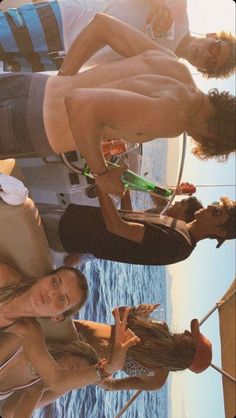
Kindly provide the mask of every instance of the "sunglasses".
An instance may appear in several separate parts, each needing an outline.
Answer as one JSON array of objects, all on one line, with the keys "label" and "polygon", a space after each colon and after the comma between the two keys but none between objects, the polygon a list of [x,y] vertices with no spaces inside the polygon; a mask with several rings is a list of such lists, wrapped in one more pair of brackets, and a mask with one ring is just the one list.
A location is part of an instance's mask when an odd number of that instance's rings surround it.
[{"label": "sunglasses", "polygon": [[217,39],[219,40],[215,40],[211,43],[210,43],[208,48],[211,56],[205,63],[205,67],[208,72],[210,72],[214,71],[217,65],[217,59],[220,53],[221,45],[221,39]]}]

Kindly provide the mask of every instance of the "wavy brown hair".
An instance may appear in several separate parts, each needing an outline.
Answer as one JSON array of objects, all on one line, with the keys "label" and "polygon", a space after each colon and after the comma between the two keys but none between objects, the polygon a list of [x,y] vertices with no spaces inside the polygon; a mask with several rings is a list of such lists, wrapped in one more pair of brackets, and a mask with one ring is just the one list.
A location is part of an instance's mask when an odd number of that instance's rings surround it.
[{"label": "wavy brown hair", "polygon": [[[6,270],[6,272],[11,278],[10,283],[0,288],[0,304],[4,304],[7,303],[14,298],[22,294],[33,286],[41,278],[33,278],[29,279],[23,278],[21,274],[14,268],[7,264],[2,263],[2,267]],[[86,301],[88,296],[88,286],[86,278],[83,273],[79,270],[72,267],[63,266],[50,272],[47,276],[62,271],[71,271],[75,276],[77,280],[79,289],[81,290],[81,299],[79,303],[62,314],[66,318],[71,316],[81,308]]]},{"label": "wavy brown hair", "polygon": [[168,369],[170,371],[177,371],[187,369],[191,364],[195,354],[195,345],[191,333],[183,334],[171,333],[166,323],[148,321],[144,321],[134,316],[130,315],[128,319],[128,326],[140,339],[139,343],[129,349],[127,355],[133,358],[148,368],[159,368],[163,367]]},{"label": "wavy brown hair", "polygon": [[233,33],[229,33],[222,31],[218,33],[217,34],[217,39],[221,40],[221,41],[226,43],[229,49],[229,53],[227,58],[223,64],[219,67],[216,69],[204,71],[200,69],[198,69],[203,75],[204,77],[209,78],[225,78],[229,77],[234,74],[235,68],[235,58],[236,52],[235,54],[236,46],[236,38],[231,34]]},{"label": "wavy brown hair", "polygon": [[214,113],[208,120],[208,129],[215,134],[215,138],[202,137],[201,141],[197,145],[193,150],[192,153],[201,159],[206,159],[214,157],[218,158],[219,161],[226,161],[231,152],[235,152],[236,148],[235,127],[236,97],[225,91],[220,93],[217,89],[211,89],[208,93],[208,98],[214,109]]},{"label": "wavy brown hair", "polygon": [[79,338],[75,341],[69,341],[71,340],[66,341],[48,340],[47,341],[47,346],[49,351],[52,355],[52,356],[56,358],[61,356],[62,355],[66,354],[73,355],[77,355],[88,362],[89,366],[97,363],[98,361],[98,357],[96,352],[90,345],[83,341],[82,342]]}]

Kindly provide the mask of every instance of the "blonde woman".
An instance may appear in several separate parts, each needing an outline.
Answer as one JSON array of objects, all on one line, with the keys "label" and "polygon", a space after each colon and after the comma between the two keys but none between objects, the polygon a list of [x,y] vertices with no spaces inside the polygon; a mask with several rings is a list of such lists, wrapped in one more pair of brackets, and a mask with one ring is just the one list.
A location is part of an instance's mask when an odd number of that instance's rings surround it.
[{"label": "blonde woman", "polygon": [[[111,391],[135,389],[142,390],[159,390],[166,381],[170,371],[176,371],[188,369],[196,373],[202,372],[210,366],[212,357],[212,347],[210,341],[200,333],[198,320],[191,320],[191,331],[185,331],[181,333],[172,333],[165,322],[155,322],[147,318],[149,314],[158,305],[142,305],[133,309],[128,309],[129,314],[127,317],[127,308],[120,308],[115,310],[116,326],[87,321],[74,321],[78,334],[95,349],[99,358],[105,358],[106,372],[111,373],[119,368],[123,369],[128,376],[120,379],[114,379],[110,376],[95,380],[96,375],[93,366],[77,374],[73,371],[67,371],[57,365],[47,351],[42,334],[32,323],[17,324],[12,327],[12,332],[16,332],[21,338],[27,354],[40,375],[52,391],[50,398],[42,397],[39,407],[49,403],[68,390],[81,387],[81,383],[85,384],[97,383],[105,389]],[[135,343],[128,343],[126,350],[121,350],[122,345],[118,338],[118,329],[123,333],[125,327],[129,327],[128,332],[133,332],[137,336]],[[31,348],[31,340],[37,341],[37,352]],[[113,365],[108,364],[112,361]]]},{"label": "blonde woman", "polygon": [[[138,337],[126,327],[127,323],[128,309],[124,313],[122,321],[117,308],[114,312],[115,321],[113,345],[113,349],[108,358],[99,360],[94,350],[87,344],[78,340],[76,344],[73,344],[73,349],[69,349],[63,346],[54,348],[50,345],[47,347],[40,327],[35,320],[27,318],[7,328],[7,332],[0,333],[0,337],[6,342],[1,345],[0,357],[2,352],[0,372],[0,395],[9,397],[2,406],[2,414],[4,418],[29,418],[37,405],[42,406],[65,393],[69,390],[81,388],[91,384],[95,384],[103,382],[114,372],[122,368],[127,350],[139,341]],[[14,357],[17,350],[21,350],[20,354],[9,362],[9,346]],[[11,332],[18,334],[22,339],[19,349],[19,338]],[[16,375],[16,367],[17,363],[20,373]],[[69,358],[65,358],[65,353],[69,354]],[[54,356],[49,355],[49,350]],[[4,386],[1,393],[1,385]],[[48,371],[50,376],[48,381]]]},{"label": "blonde woman", "polygon": [[[24,350],[19,338],[15,335],[1,331],[0,336],[0,414],[5,418],[25,418],[30,417],[40,398],[44,395],[45,399],[52,394],[44,384],[42,380],[26,357]],[[68,370],[75,370],[79,373],[80,368],[89,366],[98,362],[98,358],[96,352],[87,344],[79,340],[64,342],[49,341],[47,344],[48,349],[57,363],[62,367]]]}]

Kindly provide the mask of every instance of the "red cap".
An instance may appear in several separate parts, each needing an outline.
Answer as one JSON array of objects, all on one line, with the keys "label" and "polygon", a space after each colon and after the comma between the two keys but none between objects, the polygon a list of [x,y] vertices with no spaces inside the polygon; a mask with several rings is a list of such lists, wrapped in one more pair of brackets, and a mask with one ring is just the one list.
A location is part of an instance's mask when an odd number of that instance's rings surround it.
[{"label": "red cap", "polygon": [[195,345],[196,352],[192,363],[189,367],[190,370],[196,373],[200,373],[209,367],[211,363],[212,359],[212,345],[210,341],[202,334],[200,332],[199,326],[199,322],[196,318],[191,321],[191,333],[193,337]]}]

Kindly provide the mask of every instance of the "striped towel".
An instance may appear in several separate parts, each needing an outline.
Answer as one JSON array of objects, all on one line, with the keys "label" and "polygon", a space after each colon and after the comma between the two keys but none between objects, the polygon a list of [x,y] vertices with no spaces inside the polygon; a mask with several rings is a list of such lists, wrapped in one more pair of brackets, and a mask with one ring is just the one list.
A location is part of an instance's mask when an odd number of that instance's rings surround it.
[{"label": "striped towel", "polygon": [[14,8],[10,9],[6,12],[0,12],[0,60],[4,61],[6,69],[6,64],[10,66],[15,71],[30,71],[28,72],[57,70],[62,64],[62,58],[59,53],[64,50],[62,30],[62,23],[59,5],[57,1],[53,0],[48,2],[41,2],[33,4],[26,4],[18,8]]}]

